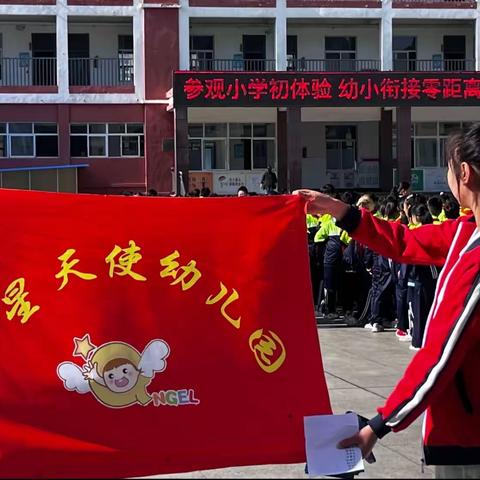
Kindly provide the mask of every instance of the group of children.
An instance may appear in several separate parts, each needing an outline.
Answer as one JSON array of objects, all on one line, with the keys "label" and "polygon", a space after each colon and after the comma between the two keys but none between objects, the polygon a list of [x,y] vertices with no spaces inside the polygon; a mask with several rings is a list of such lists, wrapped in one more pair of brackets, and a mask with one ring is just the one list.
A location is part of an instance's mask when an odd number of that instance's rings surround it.
[{"label": "group of children", "polygon": [[[329,215],[317,216],[307,215],[311,275],[314,301],[319,316],[331,321],[341,317],[350,326],[363,326],[373,332],[380,332],[389,327],[395,327],[397,337],[400,341],[411,342],[410,349],[415,350],[421,348],[428,314],[433,300],[439,270],[435,265],[425,266],[399,264],[377,254],[353,240],[336,225],[334,218]],[[409,185],[404,182],[392,190],[390,194],[380,198],[373,194],[356,195],[350,192],[343,193],[340,198],[346,203],[371,211],[374,215],[389,221],[402,223],[411,229],[456,218],[463,213],[453,196],[447,193],[428,197],[421,194],[409,193]],[[332,196],[338,196],[331,185],[326,185],[322,192]]]}]

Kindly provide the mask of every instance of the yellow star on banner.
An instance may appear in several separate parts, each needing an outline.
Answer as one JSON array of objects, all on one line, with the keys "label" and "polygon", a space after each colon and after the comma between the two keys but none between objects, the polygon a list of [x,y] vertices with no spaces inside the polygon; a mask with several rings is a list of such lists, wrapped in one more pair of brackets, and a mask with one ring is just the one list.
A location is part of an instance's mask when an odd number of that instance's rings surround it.
[{"label": "yellow star on banner", "polygon": [[74,337],[75,349],[72,356],[82,356],[87,362],[89,353],[97,347],[91,343],[89,334],[85,334],[82,338]]}]

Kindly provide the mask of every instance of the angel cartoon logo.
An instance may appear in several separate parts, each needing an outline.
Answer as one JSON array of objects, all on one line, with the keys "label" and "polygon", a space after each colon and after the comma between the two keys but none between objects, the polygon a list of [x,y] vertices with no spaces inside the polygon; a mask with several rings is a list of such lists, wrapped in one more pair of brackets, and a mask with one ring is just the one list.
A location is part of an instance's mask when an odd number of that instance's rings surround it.
[{"label": "angel cartoon logo", "polygon": [[156,374],[164,371],[167,365],[166,360],[171,350],[165,341],[157,339],[150,341],[141,354],[135,348],[128,344],[120,341],[106,343],[98,347],[91,343],[90,335],[86,334],[81,338],[75,337],[73,356],[78,356],[83,358],[85,362],[82,367],[72,362],[64,362],[58,365],[57,374],[67,390],[83,394],[91,392],[98,401],[108,407],[115,408],[121,408],[137,404],[145,406],[150,403],[152,399],[146,389]]}]

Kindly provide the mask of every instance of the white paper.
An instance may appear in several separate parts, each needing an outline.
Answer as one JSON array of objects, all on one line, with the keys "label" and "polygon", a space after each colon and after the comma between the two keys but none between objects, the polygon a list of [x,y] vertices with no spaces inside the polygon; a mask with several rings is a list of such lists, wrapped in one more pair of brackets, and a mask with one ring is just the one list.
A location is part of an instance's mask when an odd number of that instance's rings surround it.
[{"label": "white paper", "polygon": [[341,441],[352,436],[358,432],[358,417],[353,413],[341,415],[321,415],[304,417],[304,423],[308,471],[310,477],[325,475],[332,475],[363,471],[363,463],[361,451],[358,447],[354,447],[346,449],[341,449],[337,448],[337,444]]}]

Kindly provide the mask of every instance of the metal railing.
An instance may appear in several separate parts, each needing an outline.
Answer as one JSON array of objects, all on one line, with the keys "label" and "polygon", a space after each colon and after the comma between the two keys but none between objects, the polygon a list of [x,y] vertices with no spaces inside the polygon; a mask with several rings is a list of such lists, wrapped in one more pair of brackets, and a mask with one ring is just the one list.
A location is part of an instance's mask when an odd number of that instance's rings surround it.
[{"label": "metal railing", "polygon": [[111,86],[132,85],[134,80],[133,77],[134,68],[133,63],[133,58],[94,58],[69,58],[69,86]]},{"label": "metal railing", "polygon": [[276,63],[275,60],[267,59],[190,59],[190,70],[209,71],[275,71],[276,67]]},{"label": "metal railing", "polygon": [[418,6],[424,8],[432,7],[435,8],[474,8],[476,4],[476,0],[393,0],[393,6],[398,8],[414,6]]},{"label": "metal railing", "polygon": [[320,59],[312,59],[301,58],[297,59],[290,59],[287,63],[287,69],[293,71],[311,71],[315,72],[319,71],[324,72],[348,72],[375,71],[380,71],[380,60],[372,60],[348,59],[342,60]]},{"label": "metal railing", "polygon": [[393,67],[394,71],[400,71],[404,72],[413,71],[419,72],[420,71],[452,71],[456,72],[461,71],[475,71],[475,61],[473,60],[462,59],[448,60],[441,59],[437,60],[397,60],[399,59],[393,61]]},{"label": "metal railing", "polygon": [[56,58],[4,57],[0,59],[0,86],[7,86],[11,87],[24,86],[55,86],[57,82],[56,79]]}]

